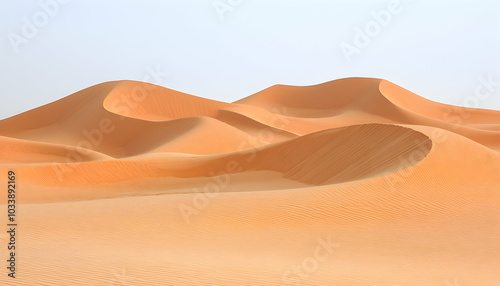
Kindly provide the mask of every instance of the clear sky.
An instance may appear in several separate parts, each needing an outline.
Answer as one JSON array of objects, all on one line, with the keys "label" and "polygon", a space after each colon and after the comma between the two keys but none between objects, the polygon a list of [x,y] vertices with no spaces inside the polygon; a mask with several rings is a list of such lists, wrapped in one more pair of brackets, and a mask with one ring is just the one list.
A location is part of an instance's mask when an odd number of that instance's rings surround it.
[{"label": "clear sky", "polygon": [[0,119],[52,102],[84,88],[106,81],[126,79],[149,81],[166,87],[203,97],[231,102],[275,84],[310,85],[345,77],[374,77],[387,79],[431,100],[452,104],[500,110],[500,1],[420,0],[383,1],[375,0],[166,0],[43,0],[37,1],[0,1]]}]

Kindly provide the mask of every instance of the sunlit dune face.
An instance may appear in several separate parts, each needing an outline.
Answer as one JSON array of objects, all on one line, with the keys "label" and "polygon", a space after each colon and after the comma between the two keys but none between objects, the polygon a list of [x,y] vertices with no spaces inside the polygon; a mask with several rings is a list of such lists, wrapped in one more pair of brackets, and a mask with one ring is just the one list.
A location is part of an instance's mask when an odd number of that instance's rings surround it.
[{"label": "sunlit dune face", "polygon": [[117,85],[109,94],[104,102],[104,107],[109,111],[119,115],[134,118],[155,121],[168,120],[196,116],[204,116],[213,117],[217,109],[227,105],[227,104],[206,99],[190,95],[151,84],[131,81],[126,81]]}]

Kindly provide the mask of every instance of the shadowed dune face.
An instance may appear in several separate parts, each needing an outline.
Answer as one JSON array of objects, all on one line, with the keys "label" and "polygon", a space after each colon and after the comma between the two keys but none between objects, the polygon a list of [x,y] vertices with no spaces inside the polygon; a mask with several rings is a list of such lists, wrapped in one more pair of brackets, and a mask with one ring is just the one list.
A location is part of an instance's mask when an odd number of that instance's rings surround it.
[{"label": "shadowed dune face", "polygon": [[226,110],[220,110],[215,117],[216,119],[226,123],[253,136],[258,140],[267,143],[273,143],[294,138],[296,138],[298,135],[286,130],[280,129],[271,125],[267,125],[240,113]]},{"label": "shadowed dune face", "polygon": [[[146,83],[131,81],[108,82],[85,89],[53,103],[0,121],[0,175],[14,169],[18,177],[19,207],[22,218],[22,265],[16,285],[118,285],[191,285],[372,285],[445,286],[458,280],[460,285],[498,285],[500,218],[500,112],[457,107],[432,102],[385,80],[365,78],[348,78],[311,86],[274,86],[233,103],[217,102]],[[0,275],[0,285],[11,285],[5,278]],[[0,205],[7,205],[7,196],[0,196]],[[7,185],[6,176],[0,176],[0,185]]]},{"label": "shadowed dune face", "polygon": [[[256,170],[269,170],[282,173],[285,178],[312,185],[332,184],[351,181],[378,176],[398,171],[416,164],[425,158],[432,147],[432,142],[429,137],[417,131],[400,126],[376,124],[365,124],[322,131],[310,134],[288,141],[255,150],[248,150],[235,155],[230,155],[205,163],[200,170],[206,171],[211,169],[218,172],[222,171],[229,162],[238,162],[241,171]],[[204,175],[202,171],[199,175]]]},{"label": "shadowed dune face", "polygon": [[[276,146],[276,153],[272,154],[269,149],[257,154],[258,158],[256,165],[262,168],[270,168],[284,173],[285,177],[305,183],[317,185],[352,181],[376,176],[397,171],[417,163],[424,159],[432,147],[432,141],[424,134],[407,128],[390,125],[368,124],[347,127],[318,132],[284,143],[280,146]],[[270,160],[272,164],[265,159],[272,155],[282,160]]]}]

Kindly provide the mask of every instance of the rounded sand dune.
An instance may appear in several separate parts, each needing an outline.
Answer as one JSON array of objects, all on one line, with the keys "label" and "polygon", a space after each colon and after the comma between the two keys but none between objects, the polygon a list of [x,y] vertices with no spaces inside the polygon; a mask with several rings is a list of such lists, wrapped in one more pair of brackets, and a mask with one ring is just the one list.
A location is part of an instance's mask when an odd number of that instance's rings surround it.
[{"label": "rounded sand dune", "polygon": [[[498,274],[499,261],[500,145],[499,112],[455,107],[432,102],[382,79],[347,78],[312,86],[299,87],[278,85],[233,103],[217,102],[146,83],[123,81],[104,83],[80,91],[58,101],[7,119],[0,121],[0,183],[6,188],[8,170],[16,171],[20,229],[19,274],[15,285],[302,285],[408,285],[500,285]],[[0,285],[13,285],[6,275],[0,278]],[[0,195],[0,205],[5,206],[8,198]]]},{"label": "rounded sand dune", "polygon": [[103,103],[104,107],[111,112],[123,116],[139,119],[156,121],[176,119],[187,117],[200,116],[213,117],[219,109],[229,105],[228,103],[220,102],[203,98],[147,83],[132,81],[121,81],[110,91]]},{"label": "rounded sand dune", "polygon": [[316,85],[306,86],[299,86],[277,85],[271,87],[250,96],[237,101],[234,103],[258,106],[270,111],[281,110],[285,108],[292,114],[298,117],[312,118],[323,117],[331,117],[347,111],[359,109],[364,106],[370,106],[370,101],[377,101],[383,98],[378,98],[376,94],[380,80],[371,78],[346,78]]}]

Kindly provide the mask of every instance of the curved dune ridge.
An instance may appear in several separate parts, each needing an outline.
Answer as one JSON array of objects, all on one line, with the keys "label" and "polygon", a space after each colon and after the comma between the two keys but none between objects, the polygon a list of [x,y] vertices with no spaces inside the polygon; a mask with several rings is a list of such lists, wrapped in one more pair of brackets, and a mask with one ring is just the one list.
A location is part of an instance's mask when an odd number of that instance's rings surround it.
[{"label": "curved dune ridge", "polygon": [[[346,78],[310,86],[276,85],[232,103],[214,101],[148,83],[133,81],[116,81],[95,85],[52,103],[0,121],[0,172],[16,171],[19,208],[22,212],[22,264],[15,284],[4,275],[0,276],[0,285],[212,285],[500,285],[496,271],[500,266],[498,236],[500,188],[500,112],[446,105],[428,100],[386,80],[370,78]],[[0,184],[7,185],[7,176],[0,176]],[[7,205],[7,196],[0,196],[2,205]]]}]

